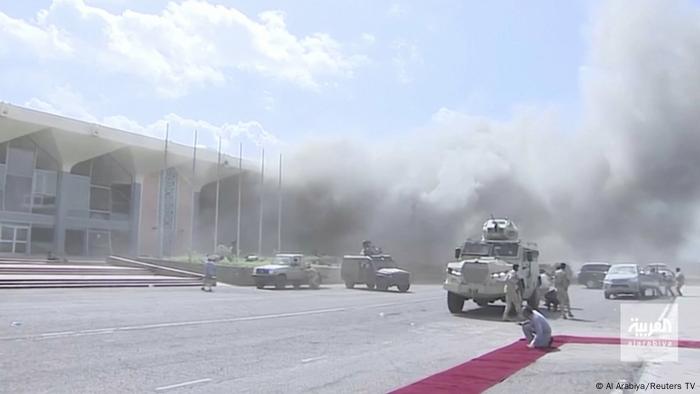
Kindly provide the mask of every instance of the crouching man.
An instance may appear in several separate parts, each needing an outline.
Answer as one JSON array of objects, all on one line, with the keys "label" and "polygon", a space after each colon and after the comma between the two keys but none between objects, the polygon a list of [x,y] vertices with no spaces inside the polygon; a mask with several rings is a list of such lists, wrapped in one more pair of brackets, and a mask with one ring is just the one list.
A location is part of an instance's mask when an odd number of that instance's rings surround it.
[{"label": "crouching man", "polygon": [[528,305],[523,308],[523,315],[527,320],[521,323],[522,329],[526,339],[527,339],[529,348],[546,348],[550,347],[552,342],[551,327],[543,315],[539,312],[533,309]]}]

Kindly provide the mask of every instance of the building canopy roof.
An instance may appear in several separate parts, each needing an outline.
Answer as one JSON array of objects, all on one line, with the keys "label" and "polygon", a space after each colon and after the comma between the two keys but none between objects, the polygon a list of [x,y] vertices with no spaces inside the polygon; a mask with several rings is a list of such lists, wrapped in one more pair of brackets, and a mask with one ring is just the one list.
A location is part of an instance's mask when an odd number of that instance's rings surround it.
[{"label": "building canopy roof", "polygon": [[[165,155],[165,140],[93,123],[87,122],[0,102],[0,144],[26,135],[57,160],[63,171],[68,172],[78,163],[104,155],[109,154],[134,176],[137,180],[146,175],[171,167],[176,168],[183,177],[199,188],[217,179],[217,175],[223,178],[238,174],[239,157],[222,154],[220,167],[217,172],[218,152],[198,147],[194,177],[192,171],[193,147],[168,141],[167,165]],[[242,171],[255,171],[257,164],[242,159]]]}]

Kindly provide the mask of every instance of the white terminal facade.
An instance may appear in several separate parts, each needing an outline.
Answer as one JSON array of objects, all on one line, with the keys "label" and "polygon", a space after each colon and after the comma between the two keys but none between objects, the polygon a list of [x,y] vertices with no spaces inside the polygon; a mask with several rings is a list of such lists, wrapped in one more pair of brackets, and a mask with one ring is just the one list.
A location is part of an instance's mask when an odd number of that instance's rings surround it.
[{"label": "white terminal facade", "polygon": [[[217,151],[197,149],[194,175],[193,170],[193,147],[169,142],[166,160],[164,140],[38,111],[0,102],[0,255],[15,256],[53,254],[57,256],[104,256],[110,254],[137,255],[183,255],[191,248],[208,251],[214,248],[213,233],[215,194],[217,179],[237,186],[237,176],[246,176],[255,166],[243,160],[243,172],[238,171],[239,158],[222,155],[220,166]],[[237,194],[229,191],[219,203],[224,210],[236,209]],[[222,231],[226,240],[235,239],[231,232],[231,223],[223,223],[230,231]]]}]

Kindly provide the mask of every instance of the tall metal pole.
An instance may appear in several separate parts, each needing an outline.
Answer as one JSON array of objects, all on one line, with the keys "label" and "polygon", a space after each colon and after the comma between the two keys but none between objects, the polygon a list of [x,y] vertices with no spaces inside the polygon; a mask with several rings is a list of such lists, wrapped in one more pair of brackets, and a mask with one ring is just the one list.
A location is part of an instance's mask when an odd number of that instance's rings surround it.
[{"label": "tall metal pole", "polygon": [[194,131],[193,157],[192,166],[192,173],[191,182],[192,188],[191,221],[190,251],[194,250],[194,243],[196,220],[196,208],[195,208],[198,203],[196,200],[196,163],[198,135],[197,128]]},{"label": "tall metal pole", "polygon": [[277,225],[278,229],[277,240],[277,251],[280,252],[282,251],[282,233],[281,229],[282,221],[282,155],[280,152],[279,161],[278,188],[278,221]]},{"label": "tall metal pole", "polygon": [[219,136],[218,151],[217,168],[216,175],[217,179],[216,188],[215,209],[214,228],[214,251],[215,253],[218,246],[218,230],[219,208],[219,203],[220,181],[221,154],[221,136]]},{"label": "tall metal pole", "polygon": [[259,220],[258,253],[257,251],[258,256],[262,256],[262,247],[263,225],[263,197],[264,189],[263,191],[264,183],[264,160],[265,162],[264,148],[262,149],[261,166],[260,191],[259,192],[259,207],[260,205],[259,214]]},{"label": "tall metal pole", "polygon": [[241,208],[242,186],[242,179],[243,175],[242,168],[242,141],[239,144],[239,163],[238,186],[237,214],[236,235],[236,257],[239,258],[240,256],[240,235],[241,213]]},{"label": "tall metal pole", "polygon": [[166,129],[164,145],[164,169],[161,173],[160,181],[159,206],[160,215],[158,227],[159,231],[159,257],[163,257],[164,253],[164,241],[165,209],[166,177],[168,166],[168,155],[169,123],[166,123]]}]

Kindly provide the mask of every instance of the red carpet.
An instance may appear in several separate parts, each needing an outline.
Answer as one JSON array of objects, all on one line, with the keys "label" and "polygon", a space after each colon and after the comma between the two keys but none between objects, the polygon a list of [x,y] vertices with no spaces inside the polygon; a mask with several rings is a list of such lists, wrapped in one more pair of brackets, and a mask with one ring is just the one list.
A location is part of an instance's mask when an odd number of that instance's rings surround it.
[{"label": "red carpet", "polygon": [[[566,343],[581,344],[600,344],[619,345],[621,342],[620,338],[606,337],[587,337],[562,335],[554,337],[552,349],[528,349],[524,340],[520,340],[490,352],[457,366],[436,374],[392,392],[394,394],[454,393],[465,394],[480,393],[501,382],[546,354],[553,351],[558,351],[558,347]],[[678,347],[687,348],[700,348],[700,341],[686,340],[678,340]]]}]

